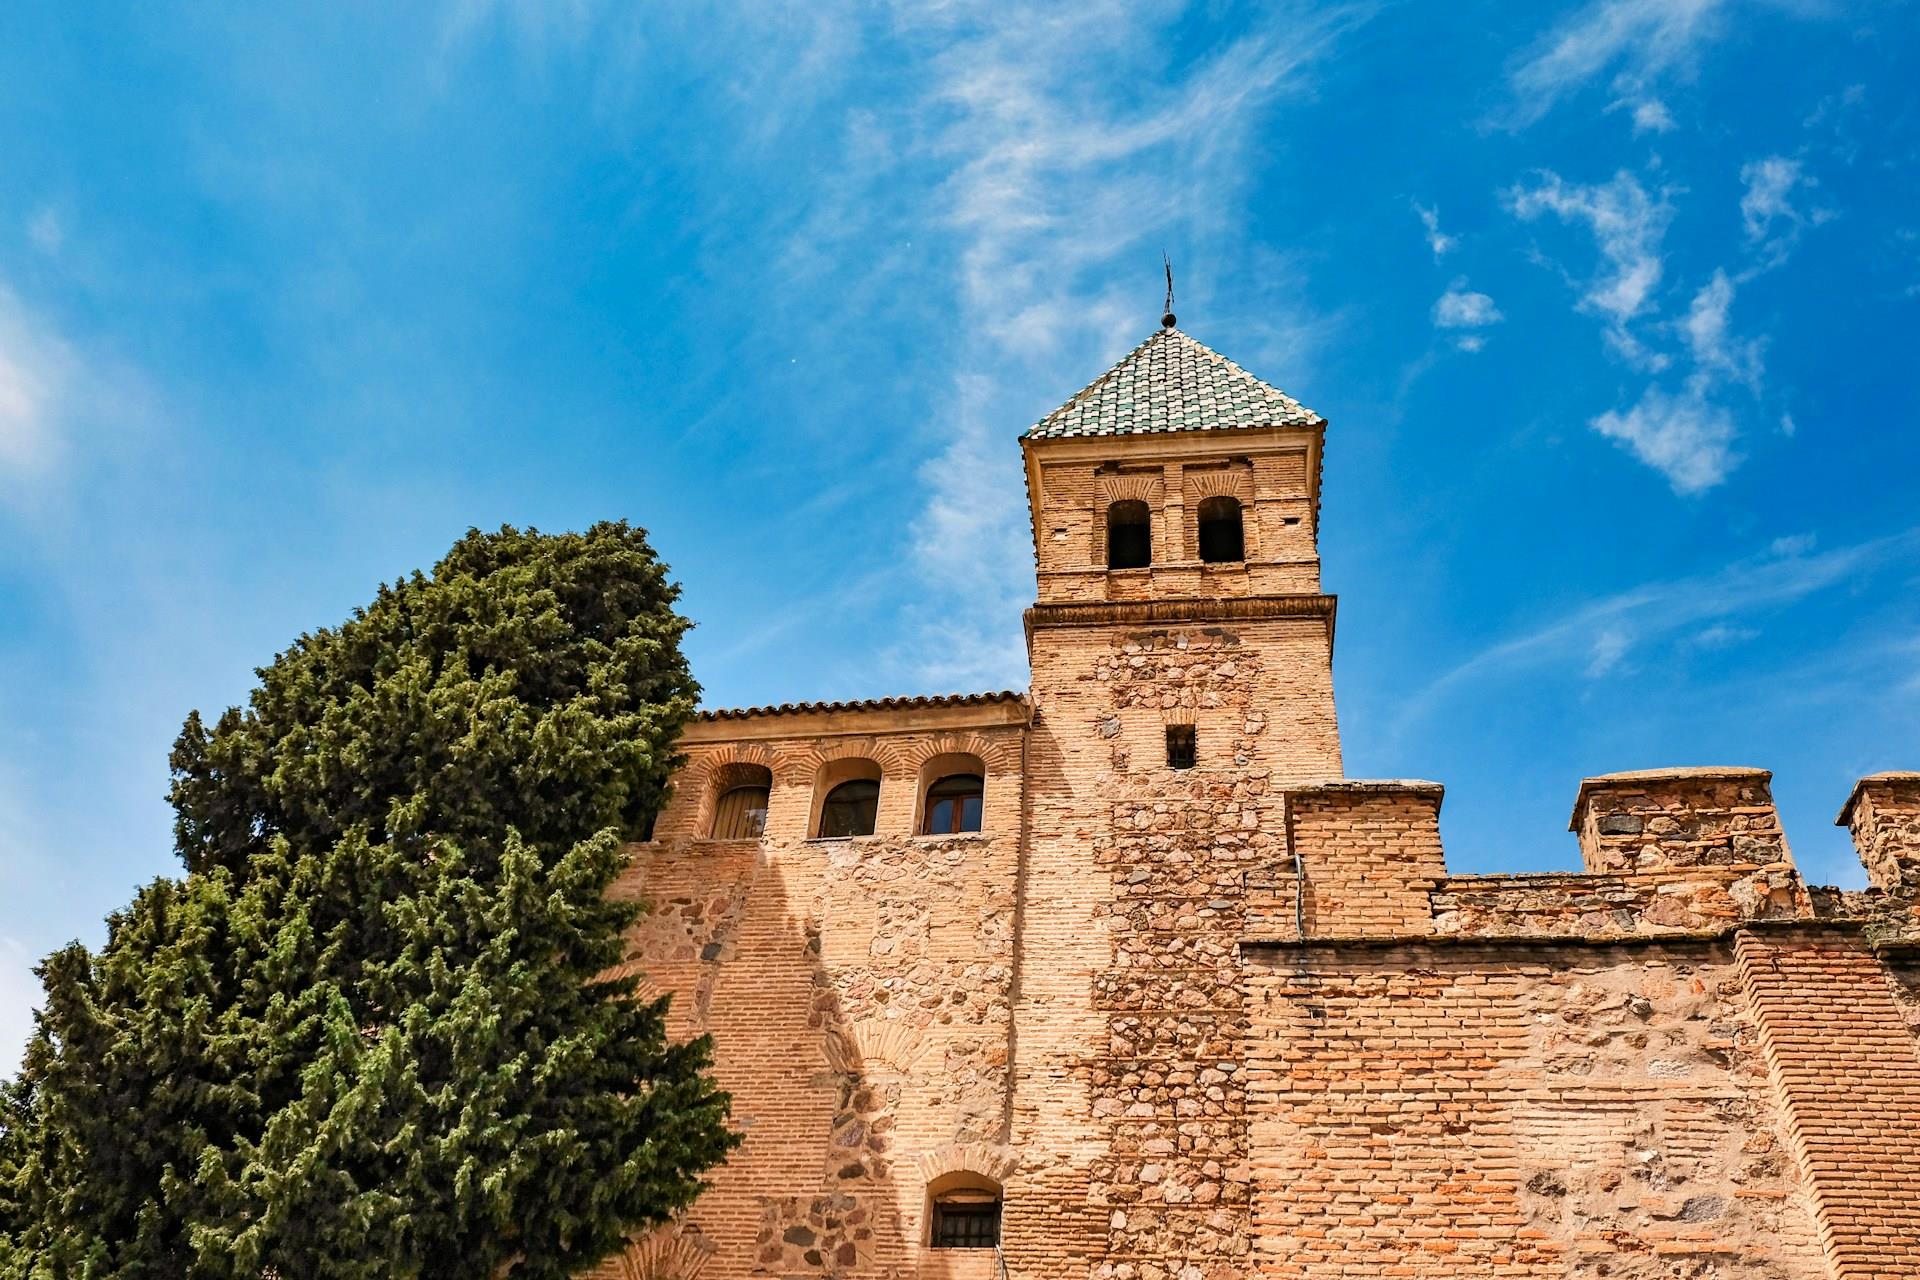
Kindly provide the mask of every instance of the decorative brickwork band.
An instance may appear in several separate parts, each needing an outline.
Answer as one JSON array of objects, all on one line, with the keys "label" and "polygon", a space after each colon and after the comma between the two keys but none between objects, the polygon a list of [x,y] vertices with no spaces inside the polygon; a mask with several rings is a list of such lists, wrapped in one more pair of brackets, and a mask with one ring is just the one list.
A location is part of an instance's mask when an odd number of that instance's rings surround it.
[{"label": "decorative brickwork band", "polygon": [[1813,1198],[1820,1235],[1835,1280],[1911,1280],[1920,1274],[1920,1053],[1899,1009],[1880,960],[1852,931],[1803,927],[1788,931],[1742,932],[1737,940],[1737,957],[1777,1093],[1783,1102],[1792,1144]]},{"label": "decorative brickwork band", "polygon": [[1336,611],[1336,596],[1304,594],[1298,595],[1203,599],[1157,599],[1130,601],[1079,602],[1036,604],[1026,611],[1026,624],[1029,634],[1043,628],[1247,621],[1293,618],[1323,619],[1331,639]]}]

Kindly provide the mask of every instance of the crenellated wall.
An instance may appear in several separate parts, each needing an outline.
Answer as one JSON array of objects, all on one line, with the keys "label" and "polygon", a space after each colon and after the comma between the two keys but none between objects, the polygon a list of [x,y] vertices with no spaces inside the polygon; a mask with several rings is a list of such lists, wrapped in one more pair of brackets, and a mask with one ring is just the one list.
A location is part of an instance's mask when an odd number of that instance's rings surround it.
[{"label": "crenellated wall", "polygon": [[[677,794],[620,890],[648,900],[631,961],[654,990],[672,993],[675,1035],[709,1033],[746,1142],[683,1223],[649,1235],[599,1274],[628,1280],[703,1277],[1087,1277],[1102,1280],[1461,1276],[1881,1280],[1920,1274],[1920,965],[1908,940],[1920,838],[1920,775],[1863,779],[1842,813],[1873,872],[1870,892],[1809,891],[1792,865],[1763,769],[1661,769],[1584,780],[1573,813],[1588,871],[1538,875],[1450,876],[1441,846],[1439,784],[1310,777],[1290,741],[1268,752],[1257,704],[1274,699],[1272,647],[1251,661],[1237,629],[1173,627],[1119,636],[1051,697],[706,720],[691,733]],[[928,1187],[979,1177],[1005,1194],[1004,1253],[926,1247]],[[989,779],[980,834],[917,836],[930,771],[977,758]],[[853,760],[878,763],[882,788],[874,836],[813,839],[821,793]],[[774,778],[763,840],[707,840],[714,795],[747,764]],[[1165,769],[1157,731],[1176,718],[1201,725],[1202,763],[1187,772]]]}]

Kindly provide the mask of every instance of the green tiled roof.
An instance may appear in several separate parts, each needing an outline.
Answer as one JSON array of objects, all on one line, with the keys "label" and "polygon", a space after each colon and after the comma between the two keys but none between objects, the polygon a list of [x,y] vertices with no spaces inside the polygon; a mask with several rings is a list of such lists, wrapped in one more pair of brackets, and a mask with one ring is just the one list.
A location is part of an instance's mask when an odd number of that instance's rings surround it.
[{"label": "green tiled roof", "polygon": [[1155,333],[1105,374],[1024,433],[1029,438],[1060,438],[1280,426],[1312,426],[1324,423],[1316,413],[1179,330],[1167,328]]}]

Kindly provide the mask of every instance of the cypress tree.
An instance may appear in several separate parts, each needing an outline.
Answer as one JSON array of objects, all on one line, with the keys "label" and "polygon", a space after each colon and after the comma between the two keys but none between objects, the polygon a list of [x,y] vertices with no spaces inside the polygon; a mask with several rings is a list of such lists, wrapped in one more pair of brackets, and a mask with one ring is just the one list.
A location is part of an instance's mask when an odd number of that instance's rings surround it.
[{"label": "cypress tree", "polygon": [[676,593],[640,530],[610,522],[576,535],[470,531],[432,571],[389,585],[343,625],[304,636],[265,668],[246,708],[226,711],[211,728],[190,715],[172,754],[176,841],[187,875],[153,882],[113,918],[98,955],[74,943],[42,963],[47,1002],[19,1079],[0,1093],[0,1276],[47,1280],[196,1276],[213,1278],[558,1277],[578,1272],[687,1206],[733,1143],[704,1042],[669,1043],[663,1001],[643,1002],[618,967],[638,906],[608,896],[625,863],[623,841],[639,834],[664,799],[676,738],[698,694],[680,651]]}]

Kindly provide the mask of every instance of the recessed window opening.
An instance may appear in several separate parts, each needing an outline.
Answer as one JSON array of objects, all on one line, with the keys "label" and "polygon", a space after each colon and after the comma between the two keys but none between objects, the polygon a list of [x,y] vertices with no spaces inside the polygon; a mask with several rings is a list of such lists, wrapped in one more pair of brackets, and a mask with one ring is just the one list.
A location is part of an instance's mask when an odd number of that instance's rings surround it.
[{"label": "recessed window opening", "polygon": [[1244,560],[1244,536],[1241,504],[1235,497],[1221,495],[1203,499],[1198,510],[1198,540],[1200,556],[1203,562],[1218,563],[1240,562]]},{"label": "recessed window opening", "polygon": [[823,838],[840,838],[872,835],[875,829],[880,783],[871,780],[858,779],[842,783],[829,792],[823,804],[818,834]]},{"label": "recessed window opening", "polygon": [[942,777],[929,788],[926,797],[924,834],[935,835],[981,831],[984,784],[983,776],[968,774],[959,774]]},{"label": "recessed window opening", "polygon": [[757,839],[764,834],[769,803],[770,785],[748,784],[733,787],[723,793],[717,800],[710,838],[719,840]]},{"label": "recessed window opening", "polygon": [[932,1206],[931,1245],[940,1249],[993,1248],[999,1244],[1002,1212],[1002,1202],[998,1193],[986,1190],[958,1189],[935,1197]]},{"label": "recessed window opening", "polygon": [[1166,732],[1167,759],[1169,767],[1179,771],[1195,767],[1197,756],[1196,730],[1194,725],[1167,725]]},{"label": "recessed window opening", "polygon": [[1147,503],[1139,500],[1121,500],[1110,505],[1107,518],[1109,569],[1126,569],[1146,567],[1151,563],[1151,514]]}]

